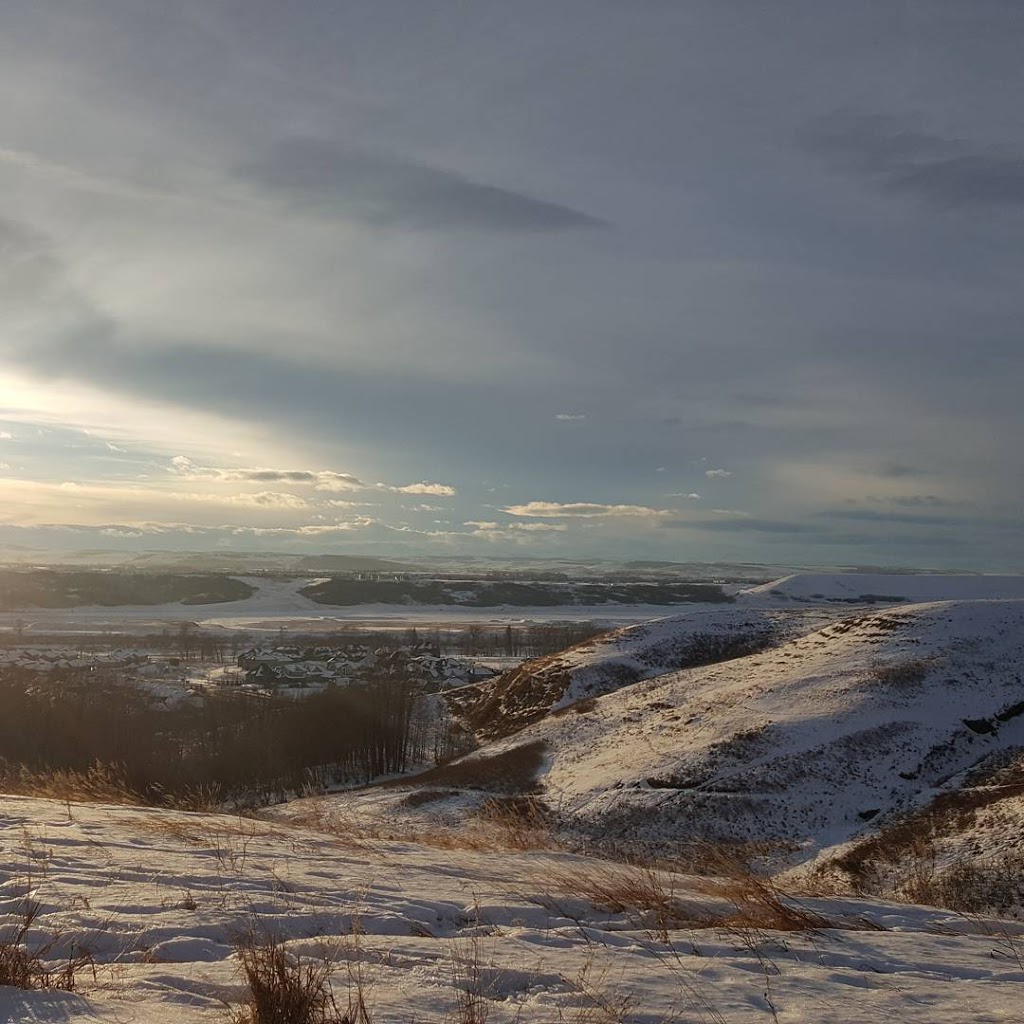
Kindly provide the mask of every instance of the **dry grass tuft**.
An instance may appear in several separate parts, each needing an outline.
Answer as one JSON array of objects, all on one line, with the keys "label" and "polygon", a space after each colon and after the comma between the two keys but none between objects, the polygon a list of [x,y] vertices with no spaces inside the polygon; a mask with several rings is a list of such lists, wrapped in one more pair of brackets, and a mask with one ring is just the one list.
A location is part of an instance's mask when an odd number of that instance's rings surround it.
[{"label": "dry grass tuft", "polygon": [[234,1015],[234,1024],[370,1024],[370,1016],[365,1003],[360,975],[356,975],[360,982],[349,994],[349,1002],[345,1013],[340,1010],[332,994],[331,979],[335,969],[335,961],[328,956],[314,960],[303,960],[290,954],[283,943],[270,935],[250,933],[236,943],[236,951],[248,990],[243,1008]]},{"label": "dry grass tuft", "polygon": [[565,1010],[559,1009],[558,1024],[624,1024],[635,1003],[632,993],[623,993],[610,984],[607,971],[595,973],[593,957],[589,957],[573,978],[563,978],[573,992],[575,1006],[567,1016]]},{"label": "dry grass tuft", "polygon": [[558,846],[551,834],[552,815],[549,807],[540,799],[530,796],[514,797],[493,797],[486,800],[474,813],[474,818],[482,823],[486,830],[496,833],[495,839],[501,848],[520,850],[550,849]]},{"label": "dry grass tuft", "polygon": [[455,1002],[454,1010],[450,1017],[450,1024],[487,1024],[490,1012],[490,1005],[485,993],[485,974],[481,959],[480,940],[476,933],[461,943],[453,942],[451,949],[450,964],[452,972],[452,985]]},{"label": "dry grass tuft", "polygon": [[809,931],[840,927],[851,927],[851,923],[834,921],[802,905],[770,881],[747,873],[707,884],[706,892],[724,898],[734,906],[734,912],[721,918],[717,923],[727,928],[779,931]]},{"label": "dry grass tuft", "polygon": [[977,861],[958,860],[940,870],[936,865],[934,855],[923,856],[909,867],[901,884],[897,886],[894,895],[909,902],[944,907],[963,914],[993,913],[1003,915],[1015,914],[1024,904],[1024,853],[1016,851]]},{"label": "dry grass tuft", "polygon": [[26,897],[19,915],[15,915],[5,927],[0,925],[0,987],[9,986],[25,990],[42,989],[54,989],[72,992],[76,990],[78,973],[84,969],[91,969],[93,965],[92,957],[87,952],[74,950],[55,967],[47,966],[49,958],[60,940],[60,935],[55,935],[40,945],[30,947],[27,943],[28,934],[35,924],[41,909],[37,902]]},{"label": "dry grass tuft", "polygon": [[61,800],[67,803],[111,803],[138,806],[146,803],[145,799],[128,785],[122,766],[97,762],[84,771],[69,769],[32,769],[25,765],[0,761],[0,791],[12,794]]},{"label": "dry grass tuft", "polygon": [[668,942],[668,931],[681,928],[707,927],[715,923],[715,918],[702,908],[686,904],[677,897],[671,876],[647,866],[609,865],[575,869],[551,875],[548,882],[556,893],[586,901],[598,908],[632,916],[639,926],[653,933],[662,941]]},{"label": "dry grass tuft", "polygon": [[460,790],[450,789],[425,789],[413,791],[401,800],[398,805],[400,807],[414,809],[433,803],[439,802],[459,795]]}]

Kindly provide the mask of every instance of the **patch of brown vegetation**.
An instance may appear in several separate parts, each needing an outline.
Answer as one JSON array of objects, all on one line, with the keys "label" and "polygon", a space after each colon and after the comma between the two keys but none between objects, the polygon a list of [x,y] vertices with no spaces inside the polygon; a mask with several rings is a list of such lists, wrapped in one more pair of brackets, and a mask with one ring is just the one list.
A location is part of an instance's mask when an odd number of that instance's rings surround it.
[{"label": "patch of brown vegetation", "polygon": [[49,966],[49,960],[60,940],[61,935],[55,935],[43,943],[30,947],[27,942],[28,934],[35,924],[41,909],[40,904],[26,896],[19,913],[0,918],[0,987],[8,986],[25,990],[54,989],[72,992],[76,990],[78,973],[93,966],[93,959],[86,951],[74,949],[55,966]]},{"label": "patch of brown vegetation", "polygon": [[1024,757],[1019,757],[1010,763],[994,769],[975,779],[974,783],[959,790],[939,794],[925,807],[892,821],[831,862],[836,867],[848,874],[857,887],[870,890],[879,865],[897,866],[911,858],[921,859],[924,852],[939,838],[964,831],[974,823],[978,811],[1009,798],[1024,796]]},{"label": "patch of brown vegetation", "polygon": [[426,785],[467,789],[506,794],[528,794],[538,791],[538,777],[544,762],[546,743],[540,739],[496,754],[480,756],[471,756],[458,761],[432,768],[415,776],[395,779],[378,784],[375,788],[388,788]]},{"label": "patch of brown vegetation", "polygon": [[0,792],[18,795],[61,800],[66,803],[113,803],[139,806],[148,802],[140,795],[129,787],[123,767],[97,762],[82,771],[67,769],[32,769],[25,765],[0,761]]}]

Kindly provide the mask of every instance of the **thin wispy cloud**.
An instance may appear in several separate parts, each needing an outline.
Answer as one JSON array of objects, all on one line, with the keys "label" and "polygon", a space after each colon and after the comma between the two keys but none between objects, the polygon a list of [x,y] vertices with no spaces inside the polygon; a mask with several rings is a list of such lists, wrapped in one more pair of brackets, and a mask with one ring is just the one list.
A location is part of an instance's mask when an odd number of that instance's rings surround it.
[{"label": "thin wispy cloud", "polygon": [[641,517],[646,518],[665,515],[665,511],[638,505],[587,503],[583,502],[567,503],[532,501],[524,504],[507,506],[501,509],[505,513],[516,516],[542,518],[562,518]]},{"label": "thin wispy cloud", "polygon": [[392,485],[380,482],[368,484],[351,474],[329,470],[291,470],[264,468],[225,468],[196,465],[188,456],[178,455],[170,459],[170,469],[177,475],[189,478],[234,483],[260,483],[275,482],[313,486],[317,491],[334,492],[379,490],[399,494],[445,496],[454,496],[457,492],[452,486],[434,482],[422,481],[401,485]]},{"label": "thin wispy cloud", "polygon": [[488,183],[477,182],[454,171],[379,152],[372,152],[324,139],[296,137],[275,143],[264,155],[242,164],[235,170],[239,177],[290,203],[295,210],[317,217],[332,216],[363,221],[376,225],[430,229],[469,229],[502,232],[549,232],[602,226],[601,220],[565,206]]}]

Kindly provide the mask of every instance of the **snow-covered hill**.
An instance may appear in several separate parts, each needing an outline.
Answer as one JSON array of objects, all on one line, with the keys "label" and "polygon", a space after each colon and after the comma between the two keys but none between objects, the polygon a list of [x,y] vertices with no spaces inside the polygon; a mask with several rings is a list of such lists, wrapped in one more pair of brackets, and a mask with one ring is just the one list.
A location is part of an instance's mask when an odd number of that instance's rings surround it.
[{"label": "snow-covered hill", "polygon": [[791,640],[851,612],[848,606],[878,607],[937,600],[1024,599],[1024,576],[991,576],[935,574],[875,574],[809,573],[788,576],[775,582],[739,591],[736,605],[694,606],[685,612],[625,627],[555,655],[527,662],[493,681],[450,694],[451,704],[481,739],[494,739],[514,733],[573,702],[610,693],[625,686],[673,671],[732,659]]},{"label": "snow-covered hill", "polygon": [[[756,653],[707,666],[663,674],[566,707],[472,756],[485,758],[514,746],[543,743],[548,754],[539,782],[545,800],[591,835],[633,841],[675,843],[696,838],[779,842],[796,848],[796,859],[850,838],[891,814],[924,804],[965,770],[1024,743],[1024,601],[941,602],[859,612]],[[665,619],[652,629],[674,631],[679,623]]]},{"label": "snow-covered hill", "polygon": [[696,607],[684,613],[621,628],[587,641],[558,654],[529,661],[484,684],[453,691],[448,696],[453,707],[480,737],[490,739],[510,735],[549,714],[584,699],[600,696],[676,669],[714,663],[762,650],[831,620],[836,614],[830,610],[760,607],[753,603],[742,606]]},{"label": "snow-covered hill", "polygon": [[1024,575],[928,574],[801,573],[740,591],[740,599],[757,601],[769,597],[774,599],[807,602],[833,602],[883,604],[948,600],[968,600],[1024,598]]},{"label": "snow-covered hill", "polygon": [[0,988],[0,1021],[11,1022],[154,1024],[226,1021],[245,995],[234,944],[240,935],[273,936],[291,956],[334,961],[333,989],[341,1011],[361,984],[368,1022],[537,1022],[653,1024],[664,1021],[751,1024],[771,1019],[818,1024],[865,1024],[883,1019],[918,1024],[1008,1021],[1017,1010],[1024,974],[1019,957],[1020,928],[1011,922],[969,920],[949,912],[870,901],[803,899],[795,910],[804,927],[774,932],[740,894],[710,894],[693,878],[639,871],[566,854],[543,852],[481,852],[375,840],[352,833],[345,822],[313,814],[305,825],[165,811],[0,796],[0,941],[7,940],[28,896],[39,908],[26,942],[31,949],[56,939],[44,956],[55,967],[71,950],[90,952],[92,964],[79,971],[77,993]]}]

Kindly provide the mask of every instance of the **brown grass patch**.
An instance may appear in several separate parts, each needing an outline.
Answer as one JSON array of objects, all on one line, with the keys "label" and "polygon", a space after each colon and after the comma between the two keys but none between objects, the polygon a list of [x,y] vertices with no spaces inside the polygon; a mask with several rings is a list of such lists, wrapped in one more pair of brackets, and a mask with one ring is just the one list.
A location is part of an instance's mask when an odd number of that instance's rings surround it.
[{"label": "brown grass patch", "polygon": [[412,792],[402,799],[397,806],[412,809],[418,808],[425,805],[438,802],[459,795],[459,791],[454,789],[425,789]]},{"label": "brown grass patch", "polygon": [[92,969],[93,959],[87,952],[74,947],[66,957],[60,958],[56,966],[48,966],[50,957],[62,939],[58,933],[38,945],[29,946],[27,942],[28,934],[35,924],[41,909],[40,904],[26,896],[20,914],[8,916],[6,923],[0,925],[0,987],[9,986],[25,990],[42,989],[54,989],[72,992],[77,988],[77,976],[82,969]]},{"label": "brown grass patch", "polygon": [[682,928],[709,927],[717,921],[706,909],[682,901],[675,893],[675,880],[669,875],[646,866],[607,865],[599,867],[582,867],[554,873],[547,880],[552,892],[586,901],[597,908],[633,917],[639,927],[653,932],[663,941],[668,941],[668,931]]},{"label": "brown grass patch", "polygon": [[536,792],[538,788],[537,779],[544,762],[546,743],[540,739],[496,754],[468,758],[433,768],[412,777],[400,778],[381,783],[376,788],[388,788],[430,785],[452,788],[460,788],[507,794],[526,794]]},{"label": "brown grass patch", "polygon": [[551,835],[552,817],[550,809],[544,802],[533,796],[518,796],[514,797],[493,797],[486,800],[472,815],[488,829],[497,833],[499,843],[503,848],[521,850],[549,849],[557,845]]},{"label": "brown grass patch", "polygon": [[70,769],[32,769],[27,766],[0,761],[0,791],[18,795],[62,800],[66,803],[109,803],[139,806],[148,802],[128,785],[123,767],[97,762],[82,771]]},{"label": "brown grass patch", "polygon": [[[925,807],[890,822],[824,867],[825,872],[832,866],[846,873],[856,891],[879,892],[885,873],[907,874],[907,867],[914,873],[935,874],[927,866],[934,858],[934,843],[943,837],[964,832],[974,823],[978,812],[1004,800],[1024,796],[1024,756],[981,773],[974,783],[959,790],[940,794]],[[922,894],[931,883],[925,880],[918,888]],[[911,888],[918,884],[910,877]]]}]

